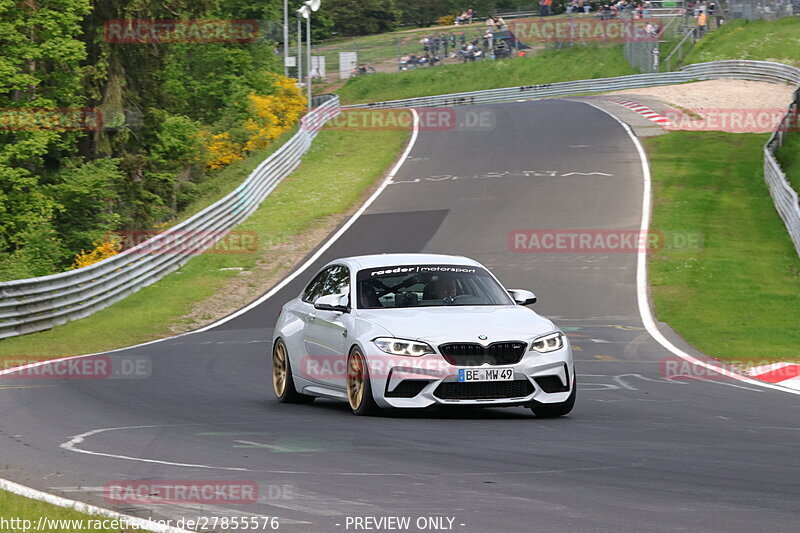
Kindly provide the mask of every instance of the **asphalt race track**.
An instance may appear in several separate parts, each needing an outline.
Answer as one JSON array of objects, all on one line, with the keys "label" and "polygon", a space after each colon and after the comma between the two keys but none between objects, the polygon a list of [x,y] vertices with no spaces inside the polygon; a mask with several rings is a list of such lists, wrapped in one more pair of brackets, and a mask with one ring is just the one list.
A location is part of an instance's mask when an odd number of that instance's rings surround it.
[{"label": "asphalt race track", "polygon": [[[468,255],[490,267],[507,287],[532,289],[539,298],[536,311],[551,317],[571,336],[580,386],[576,408],[568,418],[539,420],[524,408],[421,411],[374,418],[352,417],[347,405],[318,400],[312,405],[278,405],[271,390],[269,339],[279,307],[299,292],[319,265],[303,273],[271,299],[217,328],[111,354],[111,360],[149,359],[153,371],[148,379],[0,379],[0,477],[70,498],[145,517],[277,516],[283,532],[353,532],[347,517],[410,516],[414,520],[431,516],[452,518],[453,532],[796,532],[800,491],[800,411],[797,396],[728,379],[674,381],[663,378],[661,360],[674,357],[646,333],[636,305],[636,253],[519,253],[509,248],[509,233],[523,229],[639,229],[642,206],[642,168],[632,140],[613,118],[586,104],[561,100],[458,108],[460,120],[470,113],[488,113],[496,127],[461,128],[454,131],[423,131],[395,179],[351,228],[324,253],[318,264],[340,256],[380,252],[434,252]],[[258,504],[112,505],[103,498],[103,486],[115,480],[253,480],[261,486]]]}]

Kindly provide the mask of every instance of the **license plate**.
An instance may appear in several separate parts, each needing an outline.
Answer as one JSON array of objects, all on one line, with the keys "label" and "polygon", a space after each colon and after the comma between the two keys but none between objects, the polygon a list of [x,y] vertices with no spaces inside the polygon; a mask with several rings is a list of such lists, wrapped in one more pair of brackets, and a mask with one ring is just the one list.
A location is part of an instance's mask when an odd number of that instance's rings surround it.
[{"label": "license plate", "polygon": [[512,368],[487,368],[465,369],[458,369],[458,381],[461,382],[498,381],[510,381],[514,379],[514,372]]}]

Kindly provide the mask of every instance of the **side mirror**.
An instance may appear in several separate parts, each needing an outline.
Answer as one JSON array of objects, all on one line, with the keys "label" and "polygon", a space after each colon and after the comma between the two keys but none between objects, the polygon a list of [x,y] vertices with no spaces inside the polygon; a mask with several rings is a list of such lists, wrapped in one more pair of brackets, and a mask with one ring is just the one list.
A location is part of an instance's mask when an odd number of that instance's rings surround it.
[{"label": "side mirror", "polygon": [[527,290],[517,289],[509,289],[508,291],[511,296],[515,302],[519,305],[531,305],[537,303],[537,298],[533,292]]},{"label": "side mirror", "polygon": [[337,295],[327,295],[319,297],[318,299],[314,301],[314,308],[318,310],[335,311],[345,313],[349,312],[348,298],[349,298],[347,294],[339,294]]}]

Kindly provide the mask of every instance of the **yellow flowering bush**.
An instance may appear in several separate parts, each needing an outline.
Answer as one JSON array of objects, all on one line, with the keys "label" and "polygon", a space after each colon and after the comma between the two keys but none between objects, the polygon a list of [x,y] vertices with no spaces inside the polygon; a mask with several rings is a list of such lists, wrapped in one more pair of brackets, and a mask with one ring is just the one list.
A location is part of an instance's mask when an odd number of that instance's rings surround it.
[{"label": "yellow flowering bush", "polygon": [[248,94],[249,117],[242,123],[248,137],[244,143],[235,141],[229,132],[214,134],[207,130],[201,132],[202,141],[205,148],[205,164],[208,169],[219,169],[243,158],[244,154],[266,148],[277,138],[296,124],[306,110],[307,100],[296,84],[296,80],[272,73],[274,92],[265,96],[254,93]]},{"label": "yellow flowering bush", "polygon": [[240,144],[232,140],[229,132],[214,134],[206,130],[200,132],[206,152],[206,158],[205,163],[207,168],[212,169],[220,169],[234,162],[243,158],[242,153],[243,149]]},{"label": "yellow flowering bush", "polygon": [[118,254],[122,248],[122,244],[118,238],[112,238],[102,241],[93,242],[94,249],[88,251],[84,250],[76,254],[72,268],[75,269],[82,268]]},{"label": "yellow flowering bush", "polygon": [[249,94],[250,106],[254,116],[246,120],[244,124],[245,129],[250,133],[250,137],[245,146],[245,150],[250,151],[265,148],[282,134],[295,125],[302,115],[306,108],[307,100],[296,84],[295,80],[279,75],[274,75],[275,83],[275,90],[273,94],[267,95],[260,95],[253,93]]}]

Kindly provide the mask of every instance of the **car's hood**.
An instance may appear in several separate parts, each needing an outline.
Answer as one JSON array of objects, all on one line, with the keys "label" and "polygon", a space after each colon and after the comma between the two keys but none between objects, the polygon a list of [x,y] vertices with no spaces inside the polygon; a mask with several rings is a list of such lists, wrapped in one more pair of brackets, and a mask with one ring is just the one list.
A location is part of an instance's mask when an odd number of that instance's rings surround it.
[{"label": "car's hood", "polygon": [[[435,342],[478,342],[485,344],[499,341],[526,340],[556,329],[551,321],[522,306],[452,306],[450,307],[405,308],[370,310],[358,310],[358,317],[386,328],[394,337]],[[479,335],[487,337],[479,340]]]}]

